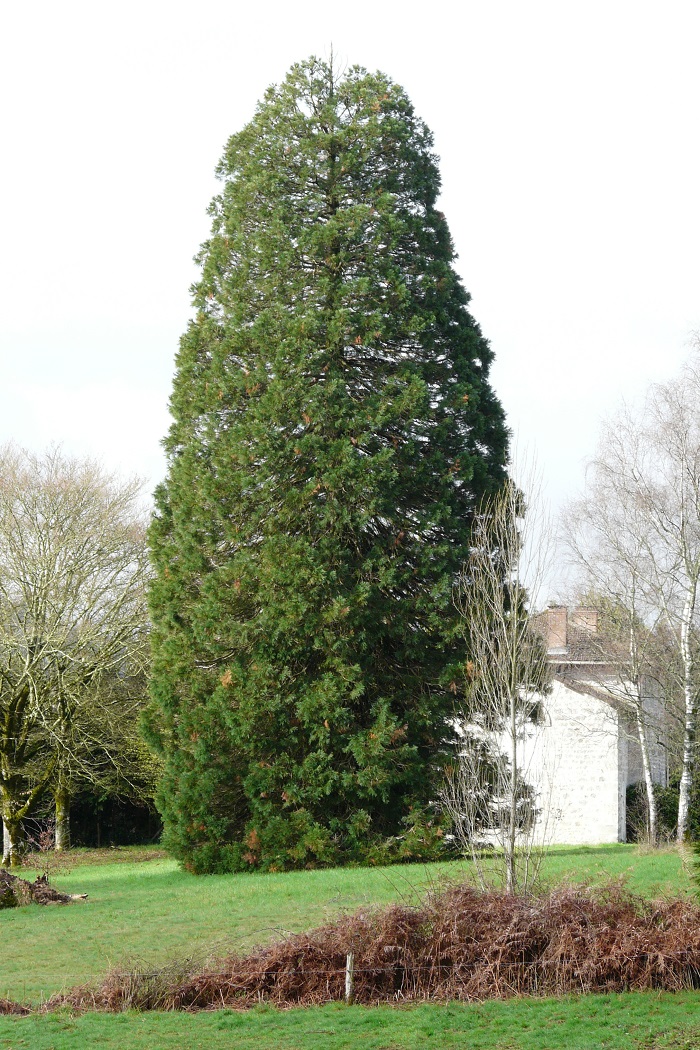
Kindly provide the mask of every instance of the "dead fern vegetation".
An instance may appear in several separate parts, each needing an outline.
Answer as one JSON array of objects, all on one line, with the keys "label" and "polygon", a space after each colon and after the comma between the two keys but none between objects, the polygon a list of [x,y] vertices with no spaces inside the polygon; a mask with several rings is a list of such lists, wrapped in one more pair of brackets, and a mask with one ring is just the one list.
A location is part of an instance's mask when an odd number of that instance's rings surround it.
[{"label": "dead fern vegetation", "polygon": [[0,868],[0,909],[17,907],[34,903],[43,905],[54,904],[66,904],[78,900],[86,899],[86,894],[74,895],[60,892],[50,885],[47,876],[39,876],[33,883],[14,875],[5,869]]},{"label": "dead fern vegetation", "polygon": [[25,1016],[30,1013],[30,1009],[23,1005],[5,998],[0,998],[0,1015],[16,1015]]},{"label": "dead fern vegetation", "polygon": [[680,899],[652,902],[628,893],[620,883],[600,887],[565,886],[540,896],[520,896],[498,892],[482,892],[469,885],[458,885],[430,895],[420,907],[396,906],[349,915],[310,932],[294,935],[245,955],[233,955],[200,971],[184,965],[147,973],[116,969],[97,986],[76,988],[49,1001],[46,1008],[68,1007],[77,1010],[121,1011],[127,1009],[193,1010],[248,1007],[264,1001],[282,1006],[306,1006],[344,999],[346,953],[354,953],[354,1001],[364,1004],[429,1000],[480,1000],[524,995],[553,996],[576,993],[658,989],[673,990],[700,986],[700,906]]}]

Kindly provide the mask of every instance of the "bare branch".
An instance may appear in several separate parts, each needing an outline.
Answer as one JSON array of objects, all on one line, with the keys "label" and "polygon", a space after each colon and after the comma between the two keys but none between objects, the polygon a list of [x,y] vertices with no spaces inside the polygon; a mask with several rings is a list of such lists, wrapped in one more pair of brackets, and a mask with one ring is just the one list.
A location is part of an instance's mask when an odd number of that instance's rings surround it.
[{"label": "bare branch", "polygon": [[69,458],[54,447],[40,457],[11,445],[0,448],[0,801],[3,819],[11,837],[19,833],[19,822],[44,793],[77,778],[96,777],[95,755],[106,761],[133,704],[134,690],[143,690],[148,657],[146,586],[148,574],[144,516],[139,504],[141,483],[136,480],[124,481],[106,472],[94,461]]}]

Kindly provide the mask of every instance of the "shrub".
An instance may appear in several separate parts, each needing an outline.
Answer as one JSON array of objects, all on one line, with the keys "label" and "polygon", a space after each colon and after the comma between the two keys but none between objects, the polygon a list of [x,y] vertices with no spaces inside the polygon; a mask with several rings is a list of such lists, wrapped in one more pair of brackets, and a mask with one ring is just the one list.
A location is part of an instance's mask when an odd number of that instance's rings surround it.
[{"label": "shrub", "polygon": [[[668,786],[654,784],[654,794],[657,806],[658,836],[661,841],[670,841],[676,837],[680,784],[680,773],[671,776]],[[628,841],[635,842],[643,841],[648,835],[646,807],[646,791],[643,782],[628,786],[626,795],[627,807],[626,836]],[[691,792],[688,825],[688,836],[691,842],[700,842],[700,784],[695,782]]]}]

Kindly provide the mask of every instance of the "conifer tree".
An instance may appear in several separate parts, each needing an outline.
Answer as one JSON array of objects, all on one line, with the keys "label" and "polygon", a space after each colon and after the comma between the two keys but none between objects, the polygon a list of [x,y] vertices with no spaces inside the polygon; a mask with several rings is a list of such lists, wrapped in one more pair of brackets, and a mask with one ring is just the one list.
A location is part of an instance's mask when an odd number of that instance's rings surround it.
[{"label": "conifer tree", "polygon": [[385,76],[354,68],[339,78],[329,63],[313,59],[293,67],[282,85],[270,88],[251,122],[231,138],[217,172],[224,186],[211,205],[212,232],[199,257],[202,277],[193,289],[195,315],[181,342],[171,403],[167,479],[157,492],[151,539],[156,577],[151,592],[155,662],[149,733],[166,760],[160,799],[168,846],[194,871],[278,868],[366,856],[371,846],[399,834],[437,794],[435,784],[464,652],[452,599],[453,584],[467,552],[474,508],[503,482],[508,443],[503,411],[487,381],[491,351],[467,308],[469,298],[453,268],[454,251],[445,218],[436,206],[440,180],[430,134],[402,89]]}]

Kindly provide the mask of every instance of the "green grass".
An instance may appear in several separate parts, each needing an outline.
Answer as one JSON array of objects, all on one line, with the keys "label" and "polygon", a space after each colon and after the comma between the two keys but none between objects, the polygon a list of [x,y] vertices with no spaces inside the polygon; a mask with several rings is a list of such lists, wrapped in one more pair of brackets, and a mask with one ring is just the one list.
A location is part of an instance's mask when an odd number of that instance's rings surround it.
[{"label": "green grass", "polygon": [[362,869],[296,872],[286,874],[195,877],[181,871],[172,860],[75,866],[70,873],[53,878],[54,885],[69,892],[88,893],[88,902],[43,908],[31,906],[1,912],[2,942],[0,994],[9,998],[36,1001],[60,989],[98,977],[118,963],[151,970],[176,957],[213,955],[263,942],[320,924],[341,912],[397,899],[416,900],[427,884],[442,874],[442,866],[368,870]]},{"label": "green grass", "polygon": [[599,995],[557,1000],[517,1000],[469,1005],[455,1004],[426,1004],[410,1008],[329,1006],[311,1009],[283,1011],[267,1008],[241,1013],[226,1011],[204,1014],[136,1014],[71,1016],[67,1014],[0,1019],[0,1047],[7,1050],[83,1050],[97,1046],[102,1050],[199,1050],[351,1050],[422,1050],[429,1047],[444,1050],[553,1050],[560,1047],[570,1050],[672,1050],[696,1050],[700,1044],[700,999],[696,993],[645,994]]},{"label": "green grass", "polygon": [[[179,870],[174,862],[152,850],[80,851],[69,856],[70,870],[52,879],[60,889],[89,893],[89,901],[65,907],[27,907],[1,912],[0,996],[36,1002],[57,990],[99,977],[112,965],[150,968],[187,955],[214,955],[317,925],[344,911],[400,900],[411,901],[443,881],[467,878],[471,868],[465,863],[301,872],[283,874],[194,877]],[[85,1015],[74,1017],[66,1013],[24,1018],[0,1017],[0,1050],[78,1050],[99,1045],[102,1050],[141,1050],[205,1048],[324,1050],[361,1046],[370,1050],[434,1047],[506,1050],[616,1048],[627,1050],[696,1050],[700,1045],[700,995],[689,992],[675,995],[638,994],[449,1005],[427,1004],[406,1009],[330,1006],[317,1009],[281,1011],[266,1007],[246,1013]],[[632,845],[553,849],[543,871],[545,880],[625,878],[630,889],[647,896],[690,893],[689,864],[674,850],[645,854]]]},{"label": "green grass", "polygon": [[[69,858],[70,872],[53,877],[54,885],[69,892],[89,893],[88,902],[45,908],[31,906],[1,912],[2,940],[0,996],[36,1002],[63,988],[98,978],[115,964],[147,969],[158,968],[172,959],[193,955],[203,958],[246,947],[321,924],[342,912],[399,900],[411,902],[443,880],[468,878],[470,867],[464,862],[379,868],[337,869],[279,874],[194,877],[180,870],[174,862],[162,857],[143,861],[143,852],[122,850],[78,853]],[[552,882],[567,878],[592,879],[623,875],[632,890],[650,896],[690,892],[690,878],[677,851],[641,854],[633,845],[556,849],[548,856],[544,876]]]},{"label": "green grass", "polygon": [[610,878],[623,878],[631,891],[649,898],[685,895],[693,895],[692,873],[693,859],[691,850],[681,855],[676,847],[656,850],[645,850],[633,844],[615,844],[611,845],[576,847],[556,847],[549,852],[542,869],[543,878],[548,883],[554,884],[565,879],[580,881]]}]

